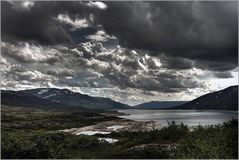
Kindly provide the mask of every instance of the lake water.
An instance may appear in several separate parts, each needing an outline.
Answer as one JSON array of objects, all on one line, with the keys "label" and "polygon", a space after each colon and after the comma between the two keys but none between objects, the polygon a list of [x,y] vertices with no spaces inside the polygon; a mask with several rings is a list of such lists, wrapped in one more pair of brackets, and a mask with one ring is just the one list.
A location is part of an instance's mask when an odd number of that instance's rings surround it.
[{"label": "lake water", "polygon": [[164,126],[168,125],[168,121],[174,121],[177,123],[181,123],[181,122],[189,126],[195,126],[200,124],[203,125],[220,124],[227,121],[233,119],[231,118],[238,119],[238,112],[236,111],[209,111],[189,110],[151,110],[131,109],[126,109],[124,110],[117,110],[120,112],[125,113],[130,115],[128,115],[120,116],[120,117],[137,121],[157,121],[163,126]]}]

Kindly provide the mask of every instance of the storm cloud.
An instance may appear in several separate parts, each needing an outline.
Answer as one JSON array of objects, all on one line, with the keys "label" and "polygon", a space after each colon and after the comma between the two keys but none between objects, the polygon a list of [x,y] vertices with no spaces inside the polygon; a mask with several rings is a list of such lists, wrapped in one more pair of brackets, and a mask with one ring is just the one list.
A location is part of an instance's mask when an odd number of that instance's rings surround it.
[{"label": "storm cloud", "polygon": [[[199,67],[205,66],[209,70],[225,71],[225,68],[220,67],[214,68],[220,64],[231,63],[231,67],[226,67],[227,71],[237,66],[238,38],[237,40],[238,30],[238,17],[237,2],[224,2],[220,1],[212,2],[199,2],[201,1],[192,2],[188,1],[184,2],[168,2],[163,1],[159,2],[60,2],[37,2],[26,5],[24,10],[23,2],[2,2],[2,34],[3,40],[17,40],[37,41],[43,44],[75,44],[81,38],[76,38],[76,35],[84,37],[89,40],[104,41],[114,36],[118,38],[120,45],[127,48],[139,50],[147,50],[152,56],[166,55],[170,57],[175,57],[182,58],[182,62],[188,59],[199,61],[204,64]],[[179,69],[189,68],[191,64],[187,62],[182,65],[178,65]],[[80,31],[83,28],[88,28],[90,32],[86,35]],[[176,58],[168,59],[168,67]],[[73,27],[78,27],[78,31],[72,31]],[[212,65],[207,65],[207,61],[211,61]],[[217,64],[213,64],[215,60]],[[170,67],[175,68],[175,66]]]},{"label": "storm cloud", "polygon": [[[2,36],[3,40],[13,41],[17,40],[36,41],[45,45],[54,44],[69,44],[74,43],[74,41],[68,30],[66,25],[74,25],[73,21],[81,19],[86,23],[90,23],[90,13],[98,11],[102,9],[96,7],[98,6],[96,4],[95,7],[88,6],[87,3],[75,1],[76,2],[61,2],[63,1],[55,2],[45,2],[47,1],[39,2],[35,2],[29,6],[25,6],[23,2],[16,2],[12,1],[8,2],[4,1],[1,6],[2,26]],[[65,25],[60,22],[69,22]],[[73,24],[69,23],[72,22]],[[63,16],[60,15],[63,14]],[[61,16],[61,18],[58,17]]]},{"label": "storm cloud", "polygon": [[102,24],[107,33],[114,35],[118,38],[120,43],[124,46],[135,49],[150,50],[152,55],[158,55],[163,53],[174,56],[196,60],[223,61],[230,62],[236,65],[237,63],[238,37],[237,39],[238,31],[237,2],[201,2],[198,1],[194,2],[117,2],[107,2],[108,9],[103,12],[99,20]]},{"label": "storm cloud", "polygon": [[[168,96],[172,98],[176,95],[180,98],[184,92],[189,97],[217,89],[214,83],[215,81],[236,79],[234,72],[238,65],[238,6],[236,1],[215,1],[211,2],[201,1],[165,1],[151,2],[147,1],[129,2],[84,2],[76,1],[64,2],[60,1],[44,2],[5,1],[1,3],[2,44],[1,74],[3,77],[2,86],[6,88],[21,88],[34,86],[45,87],[64,87],[77,88],[96,96],[109,96],[120,99],[139,100],[148,101],[144,97]],[[140,98],[134,94],[141,94]]]}]

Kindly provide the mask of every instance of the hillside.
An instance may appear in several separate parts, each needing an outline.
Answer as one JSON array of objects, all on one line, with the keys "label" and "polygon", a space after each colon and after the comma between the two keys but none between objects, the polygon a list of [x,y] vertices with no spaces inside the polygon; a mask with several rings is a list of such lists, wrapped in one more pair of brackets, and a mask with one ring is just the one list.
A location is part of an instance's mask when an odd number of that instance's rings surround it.
[{"label": "hillside", "polygon": [[18,91],[2,90],[1,93],[1,104],[30,107],[49,108],[73,108],[82,109],[86,108],[87,109],[98,109],[102,110],[111,109],[123,109],[128,107],[127,105],[116,102],[108,98],[93,97],[86,95],[74,92],[71,91],[66,89],[46,88],[41,88],[37,89],[27,90]]},{"label": "hillside", "polygon": [[29,106],[42,107],[60,107],[61,105],[60,103],[56,103],[46,100],[43,99],[39,97],[26,93],[19,91],[13,91],[1,90],[1,104],[17,106],[19,105],[20,106],[31,107]]},{"label": "hillside", "polygon": [[179,106],[172,108],[175,109],[190,109],[209,110],[238,110],[238,86],[232,86],[225,89],[215,92],[204,95],[193,100],[189,102]]}]

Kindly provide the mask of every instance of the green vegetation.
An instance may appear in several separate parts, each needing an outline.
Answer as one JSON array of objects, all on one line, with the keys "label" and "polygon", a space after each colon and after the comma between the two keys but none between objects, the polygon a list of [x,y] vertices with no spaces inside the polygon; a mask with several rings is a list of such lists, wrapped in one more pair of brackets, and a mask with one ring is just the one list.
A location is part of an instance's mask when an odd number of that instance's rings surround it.
[{"label": "green vegetation", "polygon": [[[93,136],[75,135],[59,132],[56,130],[90,125],[102,121],[117,119],[109,116],[104,116],[94,113],[71,112],[61,111],[49,111],[36,109],[6,106],[2,106],[2,131],[1,154],[2,158],[26,158],[30,159],[37,158],[103,158],[177,158],[238,158],[238,120],[232,120],[222,125],[211,126],[203,127],[199,126],[192,131],[186,126],[182,124],[178,125],[173,122],[160,130],[155,130],[148,132],[114,132],[108,135],[97,135]],[[108,137],[118,139],[117,143],[111,144],[99,141],[97,137]]]},{"label": "green vegetation", "polygon": [[187,137],[179,141],[179,146],[177,152],[176,157],[185,158],[200,158],[207,159],[211,158],[216,159],[225,159],[238,158],[238,121],[236,120],[232,120],[222,125],[213,126],[209,126],[205,128],[201,127],[196,128],[194,131],[187,135]]},{"label": "green vegetation", "polygon": [[1,106],[1,119],[2,125],[1,123],[2,130],[9,130],[11,131],[16,130],[27,131],[25,130],[32,131],[43,130],[47,131],[52,130],[58,130],[67,128],[82,127],[84,126],[96,124],[98,122],[113,120],[117,118],[115,117],[109,116],[105,116],[92,112],[86,112],[78,111],[76,110],[72,112],[64,110],[45,110],[33,108],[24,107],[4,106],[5,105]]}]

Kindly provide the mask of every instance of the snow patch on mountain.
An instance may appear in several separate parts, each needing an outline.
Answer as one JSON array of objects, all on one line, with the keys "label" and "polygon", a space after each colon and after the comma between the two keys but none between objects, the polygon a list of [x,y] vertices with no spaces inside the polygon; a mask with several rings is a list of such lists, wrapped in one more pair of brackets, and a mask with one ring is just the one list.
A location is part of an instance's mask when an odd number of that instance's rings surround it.
[{"label": "snow patch on mountain", "polygon": [[40,95],[45,93],[49,91],[49,89],[42,89],[36,94],[39,94]]},{"label": "snow patch on mountain", "polygon": [[48,97],[56,96],[56,94],[53,94],[43,97],[45,99],[50,98]]}]

